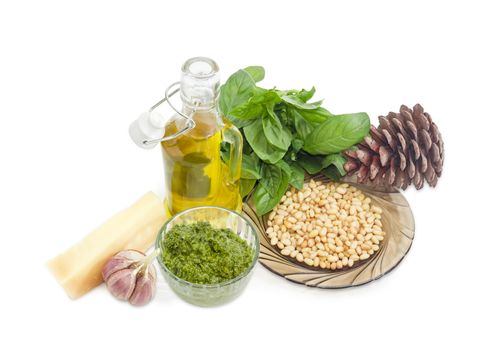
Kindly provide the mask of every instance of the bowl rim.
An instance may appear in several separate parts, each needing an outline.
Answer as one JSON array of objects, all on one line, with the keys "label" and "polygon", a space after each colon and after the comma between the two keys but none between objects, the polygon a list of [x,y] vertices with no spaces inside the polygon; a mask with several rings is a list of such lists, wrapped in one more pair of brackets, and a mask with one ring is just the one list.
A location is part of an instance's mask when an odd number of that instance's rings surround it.
[{"label": "bowl rim", "polygon": [[[260,238],[255,225],[252,223],[251,219],[239,212],[220,206],[196,206],[184,210],[174,215],[163,224],[158,233],[155,243],[155,248],[160,249],[160,253],[156,258],[162,270],[174,279],[181,283],[189,285],[195,288],[216,288],[226,286],[234,283],[246,277],[252,270],[258,261],[260,250]],[[198,210],[201,209],[217,209],[229,212],[237,216],[249,225],[255,237],[255,253],[251,262],[247,269],[234,278],[221,283],[209,284],[205,284],[195,283],[182,279],[177,276],[166,267],[161,258],[161,246],[160,244],[161,238],[166,230],[167,225],[176,218],[189,212]]]}]

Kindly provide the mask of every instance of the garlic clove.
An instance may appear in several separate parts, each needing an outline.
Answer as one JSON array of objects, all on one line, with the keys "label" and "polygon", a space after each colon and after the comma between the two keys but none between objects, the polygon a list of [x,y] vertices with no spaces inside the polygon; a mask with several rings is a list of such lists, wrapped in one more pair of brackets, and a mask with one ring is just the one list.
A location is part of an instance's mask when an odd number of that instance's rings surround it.
[{"label": "garlic clove", "polygon": [[131,266],[133,262],[129,260],[121,258],[111,258],[105,265],[102,270],[102,274],[103,280],[104,281],[106,282],[109,277],[114,273],[124,269],[126,269]]},{"label": "garlic clove", "polygon": [[118,271],[110,275],[106,281],[106,285],[112,295],[121,300],[128,300],[132,294],[135,288],[139,268],[131,269],[127,268]]},{"label": "garlic clove", "polygon": [[150,302],[153,297],[155,293],[155,282],[154,284],[155,279],[153,278],[151,273],[146,274],[146,273],[137,278],[136,286],[132,294],[129,299],[130,304],[137,306],[141,306],[146,304]]},{"label": "garlic clove", "polygon": [[120,270],[125,269],[131,266],[132,264],[142,260],[146,255],[136,250],[124,250],[126,251],[121,251],[108,260],[102,270],[102,277],[105,282],[112,274]]}]

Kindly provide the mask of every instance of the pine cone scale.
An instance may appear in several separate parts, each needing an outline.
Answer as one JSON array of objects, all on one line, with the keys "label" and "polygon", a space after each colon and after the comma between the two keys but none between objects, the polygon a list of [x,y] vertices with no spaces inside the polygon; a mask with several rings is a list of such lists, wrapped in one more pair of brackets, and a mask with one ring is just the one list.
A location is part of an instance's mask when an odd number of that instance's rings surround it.
[{"label": "pine cone scale", "polygon": [[381,144],[385,141],[385,137],[378,131],[376,127],[372,126],[371,126],[370,130],[370,134],[373,139],[379,144]]},{"label": "pine cone scale", "polygon": [[425,173],[428,167],[428,161],[426,156],[424,152],[422,151],[421,150],[421,155],[419,163],[420,165],[420,171],[421,173]]},{"label": "pine cone scale", "polygon": [[432,145],[432,142],[431,138],[426,130],[422,129],[419,135],[420,135],[420,143],[428,152]]},{"label": "pine cone scale", "polygon": [[438,163],[440,160],[440,153],[439,148],[436,144],[432,144],[430,149],[429,154],[430,157],[434,163]]},{"label": "pine cone scale", "polygon": [[416,172],[416,168],[415,164],[411,158],[409,160],[409,164],[407,169],[409,178],[413,179],[412,178],[414,177]]},{"label": "pine cone scale", "polygon": [[388,148],[384,146],[380,146],[379,151],[379,155],[381,164],[383,167],[387,165],[389,160],[391,156],[391,153]]},{"label": "pine cone scale", "polygon": [[366,136],[364,142],[367,146],[368,147],[372,150],[377,153],[379,150],[380,145],[375,141],[372,137]]},{"label": "pine cone scale", "polygon": [[407,162],[406,159],[405,155],[401,152],[398,152],[399,157],[400,161],[400,163],[399,167],[402,172],[406,167]]},{"label": "pine cone scale", "polygon": [[398,118],[394,118],[393,117],[392,122],[397,130],[397,134],[402,134],[402,135],[406,134],[406,132],[403,126],[402,121]]},{"label": "pine cone scale", "polygon": [[417,161],[421,155],[420,148],[416,140],[411,140],[411,142],[414,160],[416,160]]},{"label": "pine cone scale", "polygon": [[407,149],[406,139],[404,138],[403,134],[399,133],[396,134],[396,135],[398,139],[402,149],[405,150]]},{"label": "pine cone scale", "polygon": [[411,136],[412,139],[417,140],[418,136],[417,133],[417,129],[414,123],[413,122],[408,120],[406,123],[406,126],[408,131]]},{"label": "pine cone scale", "polygon": [[431,130],[431,139],[433,143],[438,143],[440,140],[440,134],[438,129],[436,125],[434,124],[433,123]]}]

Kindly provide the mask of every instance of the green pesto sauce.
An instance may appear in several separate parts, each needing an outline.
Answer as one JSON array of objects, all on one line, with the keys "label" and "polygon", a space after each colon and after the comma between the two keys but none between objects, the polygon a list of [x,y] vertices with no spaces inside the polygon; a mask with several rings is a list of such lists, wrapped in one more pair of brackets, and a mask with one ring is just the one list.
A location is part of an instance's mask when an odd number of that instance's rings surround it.
[{"label": "green pesto sauce", "polygon": [[192,224],[182,224],[174,226],[165,236],[163,243],[162,259],[164,264],[173,274],[182,279],[196,284],[212,284],[221,283],[232,279],[243,273],[249,266],[253,258],[253,250],[248,244],[230,229],[214,229],[209,222],[202,221]]}]

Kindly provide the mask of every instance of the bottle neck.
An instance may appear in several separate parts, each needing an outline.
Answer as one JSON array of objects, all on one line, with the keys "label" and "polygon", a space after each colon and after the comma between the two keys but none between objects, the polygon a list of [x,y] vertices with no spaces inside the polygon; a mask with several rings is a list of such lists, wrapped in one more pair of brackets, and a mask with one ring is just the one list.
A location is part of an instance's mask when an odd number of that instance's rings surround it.
[{"label": "bottle neck", "polygon": [[186,114],[186,115],[190,116],[194,113],[203,114],[219,114],[216,104],[209,106],[194,106],[187,104],[184,103],[182,107],[182,113]]},{"label": "bottle neck", "polygon": [[182,74],[180,83],[181,98],[183,102],[183,107],[185,111],[208,111],[213,110],[216,108],[220,84],[219,69],[217,63],[210,59],[205,57],[195,57],[186,61],[182,67]]}]

